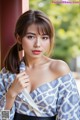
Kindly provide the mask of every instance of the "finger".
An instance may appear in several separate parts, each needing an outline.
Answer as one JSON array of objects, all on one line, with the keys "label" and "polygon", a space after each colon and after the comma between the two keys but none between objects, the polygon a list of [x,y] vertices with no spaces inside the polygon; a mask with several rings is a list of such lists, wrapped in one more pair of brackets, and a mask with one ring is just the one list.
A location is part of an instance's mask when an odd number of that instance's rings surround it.
[{"label": "finger", "polygon": [[20,83],[21,88],[24,88],[29,86],[31,84],[27,83]]},{"label": "finger", "polygon": [[25,83],[30,83],[30,80],[25,78],[26,79],[20,80],[20,84],[21,82],[22,84]]},{"label": "finger", "polygon": [[31,84],[30,83],[30,80],[28,79],[26,79],[22,82],[27,83]]},{"label": "finger", "polygon": [[24,76],[17,79],[17,80],[19,84],[23,84],[27,82],[27,83],[30,82],[29,76]]},{"label": "finger", "polygon": [[30,83],[25,83],[24,86],[25,88],[30,86]]},{"label": "finger", "polygon": [[17,78],[19,80],[17,81],[22,81],[26,79],[29,79],[29,75],[25,75]]},{"label": "finger", "polygon": [[18,78],[26,74],[25,71],[22,72],[16,75],[17,79]]},{"label": "finger", "polygon": [[20,73],[17,75],[18,78],[25,75],[29,75],[24,71]]}]

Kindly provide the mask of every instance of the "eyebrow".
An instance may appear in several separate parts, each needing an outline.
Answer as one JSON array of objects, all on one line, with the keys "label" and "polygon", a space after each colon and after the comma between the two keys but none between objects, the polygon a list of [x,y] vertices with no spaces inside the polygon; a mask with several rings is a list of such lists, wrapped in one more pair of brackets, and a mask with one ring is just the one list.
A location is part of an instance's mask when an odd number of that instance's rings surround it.
[{"label": "eyebrow", "polygon": [[36,35],[35,33],[29,32],[25,34],[29,34]]},{"label": "eyebrow", "polygon": [[[37,34],[30,32],[25,33],[28,34],[36,35]],[[46,34],[41,34],[44,35],[48,35]]]}]

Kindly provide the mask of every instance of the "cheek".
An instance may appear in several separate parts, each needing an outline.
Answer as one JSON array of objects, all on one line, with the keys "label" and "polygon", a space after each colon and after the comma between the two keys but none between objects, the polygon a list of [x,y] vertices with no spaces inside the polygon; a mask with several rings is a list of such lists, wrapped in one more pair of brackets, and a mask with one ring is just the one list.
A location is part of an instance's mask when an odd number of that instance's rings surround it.
[{"label": "cheek", "polygon": [[30,42],[29,42],[26,40],[25,39],[22,43],[23,49],[30,48],[31,45]]},{"label": "cheek", "polygon": [[47,42],[43,44],[43,48],[47,50],[48,48],[49,50],[50,45],[50,41]]}]

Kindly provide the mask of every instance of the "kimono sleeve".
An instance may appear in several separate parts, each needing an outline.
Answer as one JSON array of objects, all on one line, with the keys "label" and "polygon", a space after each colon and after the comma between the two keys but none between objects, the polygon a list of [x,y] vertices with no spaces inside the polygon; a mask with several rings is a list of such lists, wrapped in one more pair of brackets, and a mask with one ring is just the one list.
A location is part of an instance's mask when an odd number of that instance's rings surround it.
[{"label": "kimono sleeve", "polygon": [[56,120],[80,120],[80,98],[77,88],[75,80],[73,77],[72,73],[70,73],[66,75],[62,77],[61,76],[60,82],[61,80],[61,83],[59,87],[59,93],[57,105],[57,116]]},{"label": "kimono sleeve", "polygon": [[[6,95],[5,95],[7,91],[8,83],[8,76],[7,78],[8,74],[6,72],[4,76],[5,76],[3,79],[3,74],[4,73],[0,72],[0,114],[4,109],[5,111],[6,99]],[[15,112],[15,104],[14,104],[10,111],[10,120],[14,120],[13,119]],[[2,120],[1,115],[0,116],[0,120]]]}]

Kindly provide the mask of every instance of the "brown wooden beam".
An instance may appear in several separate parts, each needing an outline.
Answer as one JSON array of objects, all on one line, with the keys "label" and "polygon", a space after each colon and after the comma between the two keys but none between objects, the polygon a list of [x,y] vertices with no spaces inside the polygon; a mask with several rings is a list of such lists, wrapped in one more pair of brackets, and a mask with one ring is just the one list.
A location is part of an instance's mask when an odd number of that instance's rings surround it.
[{"label": "brown wooden beam", "polygon": [[[0,9],[1,7],[0,14],[0,19],[1,17],[0,22],[0,26],[1,24],[0,29],[0,67],[2,68],[4,66],[3,61],[5,57],[7,52],[11,45],[15,42],[14,31],[16,22],[18,18],[21,14],[23,12],[24,12],[22,8],[22,5],[25,1],[26,0],[0,0]],[[26,10],[30,9],[28,8],[29,4],[29,1],[27,0],[26,1]],[[24,5],[23,6],[24,8]]]}]

